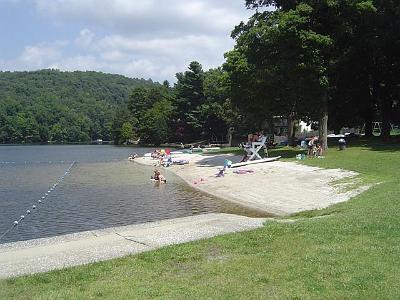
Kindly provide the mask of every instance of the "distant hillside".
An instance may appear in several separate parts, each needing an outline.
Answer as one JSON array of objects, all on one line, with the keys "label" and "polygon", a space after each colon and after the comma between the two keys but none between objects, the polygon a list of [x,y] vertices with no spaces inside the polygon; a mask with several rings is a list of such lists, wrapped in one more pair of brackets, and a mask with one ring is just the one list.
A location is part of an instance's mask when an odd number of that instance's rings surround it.
[{"label": "distant hillside", "polygon": [[0,143],[22,143],[55,141],[56,142],[84,142],[100,138],[106,140],[112,139],[112,122],[116,105],[126,102],[130,91],[139,86],[147,86],[154,85],[153,80],[133,79],[118,75],[106,74],[98,72],[63,72],[56,70],[42,70],[31,72],[0,72]]}]

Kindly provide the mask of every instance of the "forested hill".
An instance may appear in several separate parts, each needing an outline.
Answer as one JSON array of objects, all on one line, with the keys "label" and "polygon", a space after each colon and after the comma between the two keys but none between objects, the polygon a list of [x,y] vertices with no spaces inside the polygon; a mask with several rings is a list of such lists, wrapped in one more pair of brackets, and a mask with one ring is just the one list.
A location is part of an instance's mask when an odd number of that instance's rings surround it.
[{"label": "forested hill", "polygon": [[24,143],[53,141],[58,142],[85,142],[100,138],[106,140],[112,139],[112,124],[116,105],[120,104],[126,101],[131,90],[140,86],[150,86],[156,84],[149,80],[128,78],[120,75],[105,74],[98,72],[63,72],[56,70],[42,70],[31,72],[0,72],[0,143]]}]

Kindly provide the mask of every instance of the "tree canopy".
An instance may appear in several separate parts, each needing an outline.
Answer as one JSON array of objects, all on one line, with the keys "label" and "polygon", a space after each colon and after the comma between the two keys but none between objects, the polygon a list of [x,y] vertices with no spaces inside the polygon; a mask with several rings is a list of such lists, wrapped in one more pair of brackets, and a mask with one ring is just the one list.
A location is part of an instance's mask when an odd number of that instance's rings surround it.
[{"label": "tree canopy", "polygon": [[[252,114],[253,119],[260,120],[273,116],[287,116],[308,121],[318,121],[322,136],[326,136],[328,111],[332,117],[328,127],[338,130],[344,126],[367,124],[367,134],[371,132],[371,122],[378,117],[384,124],[383,136],[388,136],[390,122],[394,122],[398,105],[399,89],[399,18],[400,4],[394,1],[344,1],[334,0],[314,1],[310,0],[292,1],[246,0],[246,7],[257,10],[246,24],[242,23],[236,27],[231,36],[236,40],[235,48],[226,54],[226,62],[223,67],[230,73],[233,94],[232,99],[248,114]],[[266,6],[275,6],[275,11],[259,11]]]}]

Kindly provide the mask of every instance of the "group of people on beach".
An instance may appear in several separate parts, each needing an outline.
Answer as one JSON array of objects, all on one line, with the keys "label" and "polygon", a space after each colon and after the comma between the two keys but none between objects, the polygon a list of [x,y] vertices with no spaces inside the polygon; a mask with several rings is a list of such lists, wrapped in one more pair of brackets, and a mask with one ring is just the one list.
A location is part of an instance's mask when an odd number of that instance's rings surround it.
[{"label": "group of people on beach", "polygon": [[162,154],[161,150],[157,149],[155,149],[151,154],[151,158],[156,159],[161,159],[159,158],[163,155]]},{"label": "group of people on beach", "polygon": [[[159,159],[161,164],[163,165],[163,161],[166,157],[166,154],[170,155],[171,154],[166,151],[156,150],[154,150],[151,155],[152,158],[155,159]],[[154,171],[154,175],[151,176],[150,179],[153,180],[158,183],[166,183],[167,181],[165,177],[165,176],[162,175],[158,169],[155,169]],[[131,154],[128,159],[132,161],[133,160],[139,156],[135,153]]]},{"label": "group of people on beach", "polygon": [[260,142],[265,136],[263,131],[259,131],[259,132],[248,134],[247,139],[247,145],[251,146],[251,143],[256,142]]},{"label": "group of people on beach", "polygon": [[[307,146],[307,156],[311,158],[312,157],[322,157],[323,153],[323,148],[319,140],[319,136],[314,136],[308,141]],[[245,155],[241,161],[242,162],[246,161],[248,158],[248,150],[252,145],[252,143],[257,142],[259,142],[263,140],[265,136],[263,131],[259,131],[259,132],[248,134],[247,138],[247,142],[241,144],[240,146],[246,150],[246,154]],[[272,141],[274,140],[270,139],[271,140],[267,141],[265,147],[272,148],[277,145]]]},{"label": "group of people on beach", "polygon": [[[151,154],[151,158],[157,160],[156,166],[169,166],[172,162],[171,156],[170,149],[164,149],[166,150],[160,149],[155,149]],[[151,176],[151,179],[158,183],[165,183],[167,182],[166,177],[162,175],[158,169],[154,169],[154,174],[155,175]]]},{"label": "group of people on beach", "polygon": [[172,160],[171,153],[170,149],[164,149],[166,150],[160,149],[162,150],[155,149],[151,154],[151,158],[155,160],[157,160],[156,166],[164,166],[168,167],[169,166],[172,164]]}]

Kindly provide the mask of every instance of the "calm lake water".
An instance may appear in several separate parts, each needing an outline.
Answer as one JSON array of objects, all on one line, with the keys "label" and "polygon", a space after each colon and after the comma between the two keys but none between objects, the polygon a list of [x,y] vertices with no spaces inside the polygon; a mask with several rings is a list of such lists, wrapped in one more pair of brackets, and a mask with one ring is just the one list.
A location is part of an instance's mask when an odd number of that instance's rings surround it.
[{"label": "calm lake water", "polygon": [[[142,155],[152,149],[120,147],[106,145],[58,146],[45,146],[0,146],[0,236],[11,227],[15,220],[19,220],[21,215],[27,217],[4,236],[0,243],[31,239],[89,230],[99,229],[213,212],[222,212],[256,216],[262,216],[259,212],[250,210],[195,191],[173,174],[167,173],[168,185],[156,185],[149,180],[154,168],[139,165],[128,161],[127,157],[134,152]],[[67,170],[73,161],[77,162],[64,179],[40,204],[37,202]],[[29,209],[32,213],[27,215],[25,211]],[[36,209],[32,210],[32,205],[36,205]]]}]

